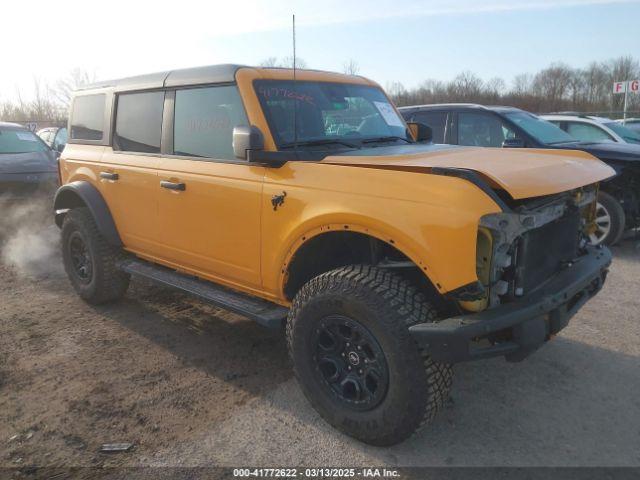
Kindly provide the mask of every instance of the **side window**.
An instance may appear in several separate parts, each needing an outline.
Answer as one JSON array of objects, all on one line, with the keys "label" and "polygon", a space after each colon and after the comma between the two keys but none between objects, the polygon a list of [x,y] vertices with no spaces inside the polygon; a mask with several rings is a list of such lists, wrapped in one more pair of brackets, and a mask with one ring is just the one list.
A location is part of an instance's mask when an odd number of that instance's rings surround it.
[{"label": "side window", "polygon": [[413,121],[425,124],[431,128],[433,135],[433,143],[445,143],[445,135],[447,116],[447,112],[419,112],[413,115]]},{"label": "side window", "polygon": [[613,141],[612,137],[603,130],[596,126],[586,123],[569,121],[567,124],[567,133],[577,140],[584,141]]},{"label": "side window", "polygon": [[468,146],[493,147],[501,147],[505,139],[510,138],[515,138],[515,133],[496,116],[485,113],[463,112],[458,114],[458,144]]},{"label": "side window", "polygon": [[219,159],[235,159],[232,144],[232,133],[235,126],[248,124],[243,105],[236,86],[215,86],[217,87],[196,88],[176,90],[174,121],[174,154],[179,155],[195,156]]},{"label": "side window", "polygon": [[142,93],[124,94],[119,95],[117,101],[115,130],[113,140],[115,150],[148,153],[160,153],[160,146],[164,97],[164,92],[160,91]]},{"label": "side window", "polygon": [[104,133],[105,94],[95,94],[91,95],[78,96],[74,99],[73,106],[73,110],[71,116],[71,138],[75,140],[89,140],[98,141],[102,140]]}]

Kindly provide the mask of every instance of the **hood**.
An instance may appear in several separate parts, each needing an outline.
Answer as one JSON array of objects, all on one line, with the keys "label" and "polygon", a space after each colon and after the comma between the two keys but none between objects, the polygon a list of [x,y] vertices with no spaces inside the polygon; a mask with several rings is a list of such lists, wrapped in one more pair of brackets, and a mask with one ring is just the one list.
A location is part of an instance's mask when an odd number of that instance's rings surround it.
[{"label": "hood", "polygon": [[424,172],[428,173],[432,167],[446,167],[473,170],[488,180],[492,187],[503,189],[515,199],[521,199],[560,193],[604,180],[615,175],[615,171],[607,165],[585,152],[570,150],[485,148],[471,147],[456,147],[440,145],[405,145],[407,146],[383,147],[351,151],[327,157],[321,163],[362,167]]},{"label": "hood", "polygon": [[55,151],[46,151],[44,152],[16,153],[6,154],[0,154],[0,173],[40,173],[57,172],[57,164]]},{"label": "hood", "polygon": [[568,149],[575,149],[587,152],[600,159],[606,161],[628,161],[640,163],[640,145],[636,144],[608,142],[601,142],[597,143],[587,142],[566,143],[568,144],[553,145],[553,148]]}]

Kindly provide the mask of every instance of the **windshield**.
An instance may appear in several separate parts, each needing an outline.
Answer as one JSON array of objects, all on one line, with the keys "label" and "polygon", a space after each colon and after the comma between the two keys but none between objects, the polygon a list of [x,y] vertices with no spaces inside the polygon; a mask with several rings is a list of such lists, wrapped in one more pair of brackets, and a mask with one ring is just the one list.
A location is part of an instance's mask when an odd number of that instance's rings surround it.
[{"label": "windshield", "polygon": [[627,127],[616,122],[608,122],[604,125],[612,130],[626,141],[626,142],[631,143],[640,144],[640,132],[633,131]]},{"label": "windshield", "polygon": [[533,138],[541,143],[548,145],[569,142],[575,142],[576,140],[557,126],[532,114],[525,112],[506,113],[506,117],[521,128]]},{"label": "windshield", "polygon": [[[360,148],[362,144],[389,141],[411,142],[405,123],[382,91],[377,87],[349,84],[301,81],[296,82],[290,81],[259,80],[255,82],[256,91],[274,138],[279,148],[291,147],[296,139],[299,146],[322,145],[323,148]],[[296,105],[295,115],[297,127],[297,140],[294,134],[294,105]]]},{"label": "windshield", "polygon": [[15,128],[0,128],[0,154],[13,154],[20,153],[43,152],[49,150],[45,143],[40,140],[35,134],[29,131]]}]

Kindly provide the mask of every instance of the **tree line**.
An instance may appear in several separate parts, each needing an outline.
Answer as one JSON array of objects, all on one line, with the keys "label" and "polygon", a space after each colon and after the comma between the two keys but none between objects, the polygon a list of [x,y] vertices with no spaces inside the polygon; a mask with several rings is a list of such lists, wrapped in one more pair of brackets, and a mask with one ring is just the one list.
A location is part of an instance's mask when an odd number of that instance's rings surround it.
[{"label": "tree line", "polygon": [[[452,81],[425,80],[417,87],[408,89],[398,82],[393,82],[387,85],[387,92],[398,106],[422,104],[463,102],[493,105],[507,105],[538,113],[570,111],[616,116],[620,116],[623,109],[624,95],[613,95],[613,82],[631,80],[640,78],[640,64],[636,58],[629,56],[624,56],[601,62],[593,62],[584,68],[574,68],[562,63],[554,63],[534,74],[521,74],[516,76],[509,86],[499,77],[484,81],[472,72],[466,71],[459,74]],[[630,94],[628,98],[628,110],[638,112],[640,108],[640,94]]]},{"label": "tree line", "polygon": [[[461,102],[512,106],[539,113],[566,111],[600,114],[615,117],[620,116],[623,109],[624,95],[613,95],[613,82],[640,78],[640,62],[632,56],[624,56],[601,62],[594,62],[583,68],[575,68],[563,63],[554,63],[534,74],[525,73],[517,75],[509,85],[501,78],[497,77],[485,81],[470,71],[462,72],[450,81],[427,79],[416,87],[407,89],[399,82],[391,82],[385,87],[391,98],[399,106],[422,104]],[[75,89],[95,81],[95,76],[77,67],[64,78],[50,85],[34,77],[33,94],[30,100],[25,100],[18,88],[14,99],[0,102],[0,120],[20,122],[34,121],[65,122],[72,93]],[[261,61],[260,66],[292,67],[293,57],[281,58],[272,57]],[[343,73],[354,75],[361,73],[357,60],[349,59],[342,64]],[[640,94],[630,94],[628,110],[640,116]],[[297,68],[307,68],[307,62],[301,58],[296,58]]]},{"label": "tree line", "polygon": [[52,84],[47,84],[37,77],[33,77],[33,85],[31,98],[26,100],[21,89],[16,87],[15,100],[7,100],[0,102],[0,121],[21,122],[46,122],[63,125],[67,120],[69,106],[73,91],[96,80],[94,75],[80,68],[76,68],[65,77],[58,80]]}]

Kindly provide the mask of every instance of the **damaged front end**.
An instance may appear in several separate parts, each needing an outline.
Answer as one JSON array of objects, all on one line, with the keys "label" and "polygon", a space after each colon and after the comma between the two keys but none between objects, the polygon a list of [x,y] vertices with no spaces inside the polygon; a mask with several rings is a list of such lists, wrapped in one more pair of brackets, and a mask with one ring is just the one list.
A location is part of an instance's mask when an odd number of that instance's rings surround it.
[{"label": "damaged front end", "polygon": [[480,220],[477,243],[477,268],[478,282],[452,293],[461,308],[469,313],[459,315],[435,324],[420,324],[411,328],[411,332],[436,360],[449,363],[503,355],[510,361],[521,360],[566,326],[569,320],[585,302],[599,291],[605,279],[611,256],[607,249],[588,246],[587,237],[593,227],[597,187],[591,186],[560,194],[514,202],[505,211],[484,216]]},{"label": "damaged front end", "polygon": [[[569,266],[585,252],[588,235],[593,227],[597,188],[591,187],[572,192],[522,203],[509,211],[487,215],[481,218],[478,236],[478,274],[485,290],[485,306],[490,308],[513,301],[530,293],[540,287],[556,273]],[[466,308],[475,312],[480,309]],[[463,308],[471,306],[462,304]]]}]

